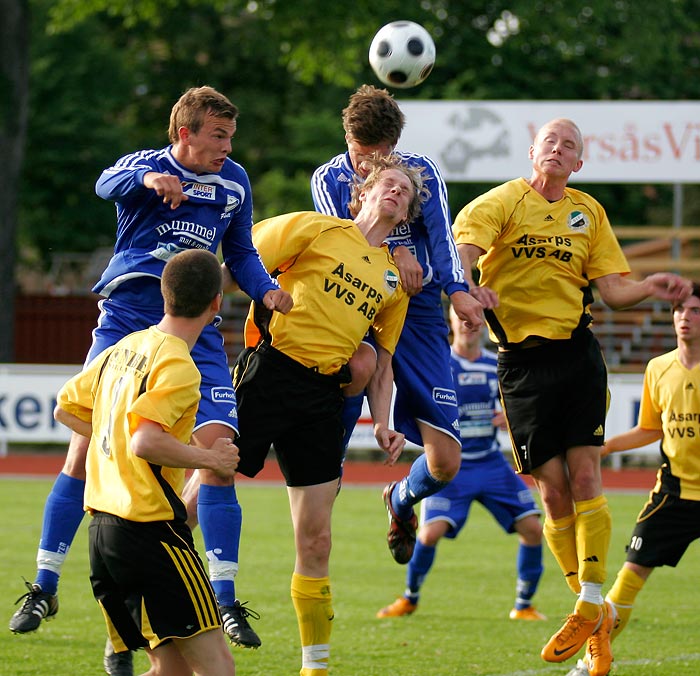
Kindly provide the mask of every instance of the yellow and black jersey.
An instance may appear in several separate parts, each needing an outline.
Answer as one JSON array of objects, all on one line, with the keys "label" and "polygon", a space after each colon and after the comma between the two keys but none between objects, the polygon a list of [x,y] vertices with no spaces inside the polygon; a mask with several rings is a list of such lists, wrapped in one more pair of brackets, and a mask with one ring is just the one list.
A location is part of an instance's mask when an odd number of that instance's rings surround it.
[{"label": "yellow and black jersey", "polygon": [[184,470],[154,465],[134,455],[130,449],[130,438],[142,419],[160,424],[164,430],[183,443],[190,442],[200,395],[200,374],[193,362],[186,342],[153,326],[146,330],[130,334],[100,354],[81,372],[68,381],[58,394],[57,403],[61,408],[83,420],[92,422],[92,431],[86,464],[85,509],[109,513],[133,521],[159,521],[185,518],[185,507],[180,497],[184,484]]},{"label": "yellow and black jersey", "polygon": [[553,339],[568,339],[580,324],[588,325],[587,310],[593,299],[589,281],[605,275],[615,273],[627,274],[630,269],[614,234],[604,209],[595,199],[583,192],[567,187],[562,198],[550,203],[521,177],[503,184],[483,194],[464,207],[452,227],[457,244],[473,244],[487,252],[479,259],[480,283],[496,291],[501,301],[489,321],[492,339],[501,344],[518,343],[531,336]]},{"label": "yellow and black jersey", "polygon": [[663,432],[662,451],[663,463],[659,472],[655,491],[664,490],[685,499],[700,500],[700,365],[688,370],[680,361],[677,349],[650,360],[645,371],[644,382],[639,415],[639,427]]},{"label": "yellow and black jersey", "polygon": [[[288,314],[272,313],[269,328],[272,346],[309,368],[317,368],[321,374],[334,374],[350,359],[371,325],[378,343],[392,354],[400,335],[408,304],[408,297],[400,286],[398,270],[386,247],[372,247],[353,221],[314,212],[297,212],[276,217],[260,222],[253,227],[253,241],[267,269],[272,273],[279,272],[277,279],[281,287],[292,294],[295,306]],[[258,334],[250,327],[251,319],[249,315],[246,331],[246,344],[255,344]]]}]

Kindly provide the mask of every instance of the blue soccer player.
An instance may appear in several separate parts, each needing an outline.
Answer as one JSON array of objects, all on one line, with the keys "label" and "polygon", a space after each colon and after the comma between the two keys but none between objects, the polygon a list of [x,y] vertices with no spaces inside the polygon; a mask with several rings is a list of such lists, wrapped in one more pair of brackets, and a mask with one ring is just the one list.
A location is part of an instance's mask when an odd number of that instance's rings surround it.
[{"label": "blue soccer player", "polygon": [[497,428],[506,421],[501,411],[495,410],[498,399],[497,362],[496,355],[482,348],[480,334],[469,331],[450,308],[450,320],[453,336],[451,360],[459,408],[462,461],[458,474],[446,487],[423,501],[421,508],[421,523],[414,553],[408,565],[405,593],[391,604],[378,611],[378,618],[408,615],[416,610],[422,585],[435,560],[437,544],[442,537],[456,538],[466,523],[473,501],[479,502],[493,515],[505,532],[518,534],[517,578],[515,603],[509,618],[519,620],[543,620],[547,618],[531,604],[543,571],[541,513],[524,481],[516,475],[504,457],[497,440]]},{"label": "blue soccer player", "polygon": [[[475,332],[483,326],[482,306],[470,294],[452,235],[446,187],[434,162],[425,156],[397,152],[405,163],[423,168],[426,186],[431,194],[417,219],[399,224],[386,239],[401,274],[402,284],[411,297],[406,321],[393,358],[396,395],[393,415],[395,428],[426,451],[413,462],[408,476],[385,487],[383,494],[389,517],[388,546],[395,560],[403,565],[410,560],[415,545],[417,521],[413,505],[444,487],[456,474],[461,463],[458,412],[449,358],[448,330],[441,301],[443,291],[449,296],[457,314]],[[405,122],[404,115],[391,95],[385,90],[363,84],[352,96],[342,115],[347,150],[316,169],[311,184],[314,203],[317,211],[349,219],[350,192],[354,179],[365,175],[364,161],[375,154],[387,155],[393,152]],[[363,388],[377,365],[372,345],[365,341],[354,355],[350,364],[354,381],[347,393],[344,417],[347,439],[361,412]]]},{"label": "blue soccer player", "polygon": [[[100,314],[86,363],[127,334],[158,323],[164,312],[159,280],[166,262],[179,251],[194,248],[221,250],[226,268],[242,290],[269,309],[288,313],[293,300],[267,273],[251,240],[252,200],[249,180],[243,167],[228,157],[237,127],[238,108],[214,88],[204,86],[186,91],[171,109],[169,132],[170,146],[157,150],[145,150],[127,155],[102,173],[95,186],[98,196],[116,203],[117,233],[113,257],[93,290],[106,298],[99,302]],[[48,498],[37,557],[38,572],[23,604],[11,619],[10,629],[17,634],[36,630],[43,619],[55,615],[58,609],[57,588],[61,569],[82,518],[88,439],[73,433],[66,460]],[[185,493],[190,522],[201,524],[212,583],[221,608],[225,631],[234,643],[249,647],[258,647],[261,642],[246,620],[249,611],[235,599],[234,576],[237,571],[241,512],[233,482],[220,479],[212,472],[203,470]],[[216,438],[237,435],[237,408],[222,337],[214,322],[204,329],[191,354],[202,376],[201,395],[192,442],[208,449]]]}]

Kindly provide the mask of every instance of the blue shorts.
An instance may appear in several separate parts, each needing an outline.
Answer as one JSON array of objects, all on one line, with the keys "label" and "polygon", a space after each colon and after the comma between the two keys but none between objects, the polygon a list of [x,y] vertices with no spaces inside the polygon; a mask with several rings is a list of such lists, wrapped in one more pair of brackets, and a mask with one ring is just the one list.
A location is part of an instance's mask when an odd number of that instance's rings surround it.
[{"label": "blue shorts", "polygon": [[[228,426],[238,433],[238,420],[235,393],[233,387],[222,335],[213,323],[204,329],[191,354],[194,361],[201,375],[200,399],[194,430],[208,424],[216,423]],[[145,329],[159,322],[163,315],[162,309],[150,307],[138,307],[109,298],[99,301],[100,313],[97,326],[93,331],[93,342],[86,358],[86,364],[108,347],[113,345],[129,333]]]},{"label": "blue shorts", "polygon": [[423,500],[421,507],[421,525],[440,520],[449,522],[450,528],[444,537],[455,538],[466,523],[471,505],[474,500],[482,504],[494,517],[506,533],[514,533],[516,522],[532,514],[541,514],[528,487],[520,477],[516,475],[500,451],[492,453],[480,460],[463,462],[459,472],[449,484],[435,494]]},{"label": "blue shorts", "polygon": [[395,429],[404,434],[409,441],[422,446],[422,438],[416,421],[420,421],[451,436],[461,445],[457,400],[450,362],[450,348],[448,340],[448,327],[444,321],[423,323],[412,320],[405,323],[392,361],[396,388],[396,395],[393,412],[393,424]]}]

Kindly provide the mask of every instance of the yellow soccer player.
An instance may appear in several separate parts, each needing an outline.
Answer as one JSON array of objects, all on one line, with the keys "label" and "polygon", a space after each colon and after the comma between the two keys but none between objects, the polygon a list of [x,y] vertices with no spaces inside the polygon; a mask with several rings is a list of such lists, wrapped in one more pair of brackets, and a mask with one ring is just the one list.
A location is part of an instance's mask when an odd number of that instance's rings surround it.
[{"label": "yellow soccer player", "polygon": [[601,349],[589,327],[592,320],[589,310],[594,282],[603,301],[614,309],[630,307],[649,297],[680,303],[691,293],[691,282],[669,273],[655,273],[640,281],[628,279],[629,268],[603,208],[592,196],[567,186],[570,175],[582,169],[583,138],[577,125],[568,119],[554,119],[539,129],[528,152],[532,165],[531,177],[511,180],[475,199],[458,214],[453,229],[466,271],[478,261],[480,287],[471,291],[483,303],[492,338],[499,344],[498,375],[518,472],[532,474],[541,496],[545,512],[544,534],[571,590],[579,596],[574,610],[540,652],[544,660],[558,663],[574,656],[593,633],[599,630],[602,647],[610,661],[609,632],[611,621],[602,596],[611,528],[611,516],[602,488],[600,465],[607,401],[607,375]]},{"label": "yellow soccer player", "polygon": [[389,463],[395,462],[404,447],[404,436],[388,428],[393,378],[391,359],[402,329],[409,298],[400,287],[398,270],[383,241],[395,226],[417,215],[423,195],[421,172],[391,157],[368,160],[371,169],[363,185],[357,184],[353,197],[354,221],[312,212],[300,212],[272,218],[254,225],[253,240],[268,271],[276,271],[280,288],[290,293],[295,305],[289,313],[266,316],[263,308],[256,307],[252,315],[258,331],[246,331],[250,347],[239,356],[234,371],[240,429],[240,463],[238,471],[249,477],[258,474],[272,444],[287,484],[297,555],[290,590],[298,621],[302,650],[301,676],[323,676],[327,675],[333,614],[329,569],[332,506],[338,491],[344,450],[341,414],[343,403],[342,385],[349,382],[348,361],[371,326],[378,340],[377,370],[368,388],[377,442],[387,454]]},{"label": "yellow soccer player", "polygon": [[216,255],[204,249],[190,249],[174,255],[163,268],[161,283],[165,314],[156,326],[130,334],[95,357],[87,367],[66,383],[57,396],[56,419],[90,440],[86,460],[85,508],[92,516],[89,528],[90,572],[93,593],[105,616],[109,637],[116,654],[146,647],[153,676],[188,676],[194,673],[211,676],[235,676],[234,662],[222,631],[222,618],[205,568],[195,548],[182,495],[186,468],[206,468],[226,480],[233,477],[238,461],[238,449],[226,435],[213,441],[208,448],[189,445],[200,398],[200,374],[190,354],[203,329],[212,321],[221,308],[222,271]]},{"label": "yellow soccer player", "polygon": [[[677,338],[677,349],[649,361],[645,373],[638,424],[630,430],[606,440],[602,455],[641,447],[661,439],[662,464],[657,475],[657,481],[638,517],[627,548],[627,557],[605,599],[616,609],[617,618],[610,638],[615,639],[627,624],[637,596],[655,568],[666,565],[675,567],[691,542],[700,538],[700,457],[697,451],[700,414],[700,285],[694,283],[692,295],[688,299],[673,306],[673,323]],[[595,643],[590,643],[584,659],[567,676],[595,676],[604,671],[598,668]]]}]

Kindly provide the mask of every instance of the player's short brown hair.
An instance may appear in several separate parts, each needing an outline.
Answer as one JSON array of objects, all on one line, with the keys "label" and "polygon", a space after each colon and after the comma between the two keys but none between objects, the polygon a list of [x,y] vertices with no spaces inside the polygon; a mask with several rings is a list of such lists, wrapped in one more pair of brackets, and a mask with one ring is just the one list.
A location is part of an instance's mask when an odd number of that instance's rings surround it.
[{"label": "player's short brown hair", "polygon": [[174,144],[178,142],[179,138],[178,131],[181,127],[185,127],[195,134],[202,128],[206,115],[210,114],[215,117],[235,120],[238,115],[238,108],[225,96],[210,86],[203,86],[195,88],[191,88],[184,92],[180,98],[174,105],[171,111],[168,134],[170,142]]},{"label": "player's short brown hair", "polygon": [[166,313],[176,317],[195,318],[205,312],[216,296],[222,292],[223,278],[221,265],[217,257],[212,252],[202,249],[189,249],[178,253],[168,260],[163,270],[161,281],[161,289],[164,300],[164,308]]},{"label": "player's short brown hair", "polygon": [[[700,299],[700,284],[694,281],[692,284],[691,296],[695,296],[696,298]],[[671,305],[671,311],[674,312],[682,307],[683,303],[676,303]]]},{"label": "player's short brown hair", "polygon": [[342,112],[343,127],[347,134],[361,145],[369,146],[387,143],[393,147],[397,144],[405,123],[405,117],[391,94],[385,89],[379,89],[370,85],[361,85],[349,100],[349,104]]}]

